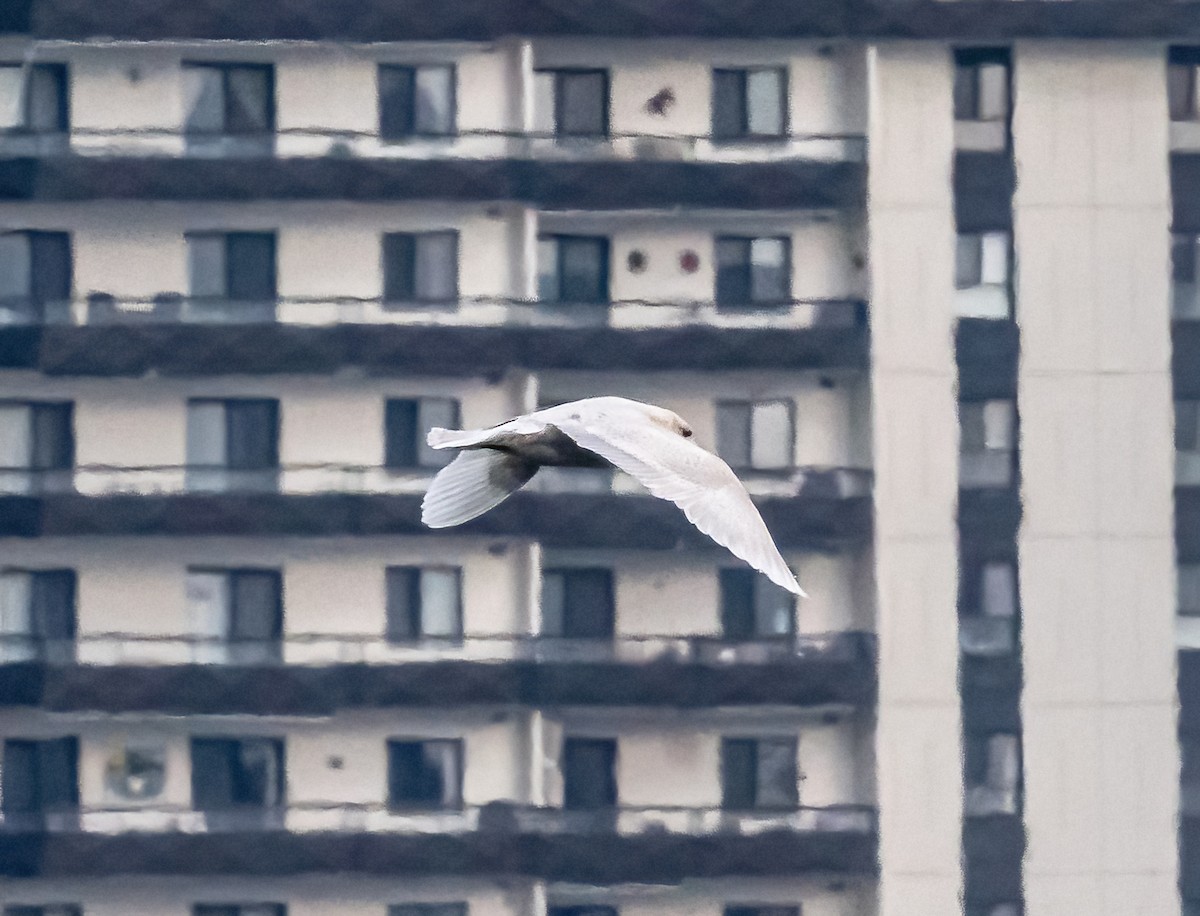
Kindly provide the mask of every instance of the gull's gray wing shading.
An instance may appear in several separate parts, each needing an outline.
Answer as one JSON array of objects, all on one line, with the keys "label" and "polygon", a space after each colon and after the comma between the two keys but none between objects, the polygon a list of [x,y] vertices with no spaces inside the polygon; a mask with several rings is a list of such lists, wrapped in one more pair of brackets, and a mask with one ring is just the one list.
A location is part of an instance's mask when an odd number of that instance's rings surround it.
[{"label": "gull's gray wing shading", "polygon": [[804,595],[745,488],[724,461],[636,410],[596,406],[558,412],[546,417],[582,447],[595,452],[640,482],[652,495],[674,502],[699,530],[792,593]]}]

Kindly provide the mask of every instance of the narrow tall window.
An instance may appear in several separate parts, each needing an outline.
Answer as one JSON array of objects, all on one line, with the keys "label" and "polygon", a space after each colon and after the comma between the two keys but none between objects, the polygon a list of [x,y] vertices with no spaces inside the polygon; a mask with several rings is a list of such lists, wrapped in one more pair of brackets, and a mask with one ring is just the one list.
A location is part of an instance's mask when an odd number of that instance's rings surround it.
[{"label": "narrow tall window", "polygon": [[381,65],[378,71],[379,123],[380,136],[387,140],[399,140],[418,137],[439,137],[453,135],[456,131],[456,71],[453,65],[427,65],[415,66]]},{"label": "narrow tall window", "polygon": [[66,132],[69,128],[69,119],[66,66],[61,64],[24,64],[0,62],[0,135],[12,133],[49,134]]},{"label": "narrow tall window", "polygon": [[60,662],[69,660],[73,653],[73,643],[76,633],[76,575],[74,570],[34,570],[0,569],[0,660],[9,662],[30,659],[48,659]]},{"label": "narrow tall window", "polygon": [[283,805],[285,794],[284,742],[280,739],[266,738],[197,737],[191,739],[191,787],[193,808],[207,812],[257,815],[279,810]]},{"label": "narrow tall window", "polygon": [[384,303],[452,303],[458,299],[458,233],[452,230],[421,233],[388,233],[383,236],[382,250],[383,254]]},{"label": "narrow tall window", "polygon": [[1017,577],[1015,564],[1007,560],[972,561],[963,559],[958,598],[960,649],[966,656],[997,657],[1011,656],[1016,650]]},{"label": "narrow tall window", "polygon": [[790,239],[783,237],[767,237],[759,238],[723,236],[715,240],[716,266],[716,281],[715,298],[718,305],[731,306],[768,305],[785,303],[790,300],[791,274]]},{"label": "narrow tall window", "polygon": [[397,904],[388,906],[387,916],[468,916],[468,905],[464,902],[456,902],[452,903],[431,903]]},{"label": "narrow tall window", "polygon": [[51,813],[71,812],[79,807],[79,787],[78,770],[79,748],[76,736],[45,740],[23,740],[11,739],[3,741],[3,756],[0,762],[0,809],[9,823],[18,824]]},{"label": "narrow tall window", "polygon": [[1002,49],[967,49],[956,52],[955,59],[954,94],[954,116],[956,121],[1007,121],[1010,113],[1010,80],[1008,51]]},{"label": "narrow tall window", "polygon": [[273,133],[275,129],[274,70],[270,65],[196,63],[184,63],[183,68],[185,99],[185,130],[190,140],[218,137],[259,137]]},{"label": "narrow tall window", "polygon": [[25,905],[7,906],[0,911],[4,916],[83,916],[83,911],[81,906],[73,904],[53,904],[30,906]]},{"label": "narrow tall window", "polygon": [[216,662],[229,661],[246,663],[278,660],[282,654],[283,607],[282,576],[277,569],[215,569],[195,568],[188,570],[186,582],[187,602],[192,631],[199,639],[197,658]]},{"label": "narrow tall window", "polygon": [[592,810],[616,807],[618,797],[616,775],[617,745],[616,739],[568,738],[563,742],[562,764],[564,808],[576,810]]},{"label": "narrow tall window", "polygon": [[964,741],[965,792],[964,801],[964,814],[968,816],[984,816],[994,814],[1014,814],[1018,812],[1020,803],[1019,793],[1021,768],[1019,735],[1006,733],[967,736]]},{"label": "narrow tall window", "polygon": [[249,903],[247,904],[195,904],[192,909],[192,916],[287,916],[287,905],[278,903]]},{"label": "narrow tall window", "polygon": [[68,489],[71,484],[71,473],[75,460],[74,423],[73,404],[69,402],[28,402],[0,401],[0,493],[32,493]]},{"label": "narrow tall window", "polygon": [[217,314],[226,314],[220,310],[226,302],[253,303],[257,306],[252,310],[241,304],[229,317],[269,319],[273,314],[273,304],[276,297],[276,241],[274,233],[246,232],[204,233],[186,234],[189,274],[189,294],[199,307],[207,306]]},{"label": "narrow tall window", "polygon": [[432,740],[392,740],[388,742],[388,788],[389,806],[398,809],[456,809],[462,806],[463,744],[461,739],[436,739]]},{"label": "narrow tall window", "polygon": [[455,451],[432,449],[425,439],[430,429],[436,427],[454,429],[460,425],[460,405],[458,399],[429,397],[422,398],[388,399],[385,403],[385,450],[384,463],[387,468],[395,470],[443,467],[455,458]]},{"label": "narrow tall window", "polygon": [[797,905],[727,905],[724,909],[724,916],[802,916],[801,906]]},{"label": "narrow tall window", "polygon": [[957,235],[956,256],[956,310],[959,317],[1006,319],[1011,317],[1011,234],[1007,232],[987,232],[983,233],[961,233]]},{"label": "narrow tall window", "polygon": [[755,570],[747,568],[726,568],[719,571],[722,632],[725,640],[742,641],[787,636],[794,632],[795,620],[795,600],[791,594],[768,580]]},{"label": "narrow tall window", "polygon": [[1177,594],[1178,614],[1186,616],[1200,616],[1200,563],[1179,563],[1177,571]]},{"label": "narrow tall window", "polygon": [[1009,400],[992,400],[979,402],[963,402],[959,404],[960,439],[959,484],[961,488],[970,489],[1012,486],[1016,477],[1016,404]]},{"label": "narrow tall window", "polygon": [[774,139],[782,137],[787,133],[787,72],[785,68],[749,68],[745,69],[714,69],[713,74],[712,117],[712,133],[715,140]]},{"label": "narrow tall window", "polygon": [[794,466],[794,422],[792,402],[786,399],[754,402],[731,401],[718,403],[716,407],[717,452],[734,470],[785,470]]},{"label": "narrow tall window", "polygon": [[560,69],[535,71],[535,118],[538,131],[561,138],[600,139],[607,137],[609,129],[608,120],[609,96],[608,71],[599,69]]},{"label": "narrow tall window", "polygon": [[549,235],[539,237],[538,251],[539,287],[539,299],[544,302],[571,304],[604,304],[609,302],[609,240],[603,237]]},{"label": "narrow tall window", "polygon": [[197,489],[270,489],[276,487],[279,465],[279,402],[272,399],[231,399],[223,400],[193,399],[188,402],[187,427],[188,486]]},{"label": "narrow tall window", "polygon": [[68,303],[72,296],[73,274],[71,239],[69,233],[37,231],[0,232],[0,322],[27,323],[43,320],[48,305]]},{"label": "narrow tall window", "polygon": [[798,783],[797,740],[793,737],[723,738],[721,744],[722,807],[734,810],[744,810],[769,808],[784,809],[795,808],[798,804]]},{"label": "narrow tall window", "polygon": [[543,616],[542,630],[545,635],[589,639],[608,639],[613,637],[615,617],[613,575],[611,570],[595,568],[552,568],[544,571],[541,604]]},{"label": "narrow tall window", "polygon": [[389,641],[402,642],[424,638],[459,639],[463,633],[461,594],[462,569],[455,567],[422,567],[394,566],[386,570],[386,613],[387,637]]},{"label": "narrow tall window", "polygon": [[1168,53],[1168,77],[1167,90],[1170,120],[1178,122],[1192,122],[1200,120],[1200,104],[1197,97],[1197,72],[1200,67],[1200,48],[1186,47],[1172,47]]},{"label": "narrow tall window", "polygon": [[1175,419],[1174,438],[1176,461],[1176,477],[1175,481],[1177,486],[1200,486],[1200,400],[1177,400],[1175,404]]},{"label": "narrow tall window", "polygon": [[1200,256],[1200,240],[1195,233],[1175,233],[1172,237],[1172,317],[1178,319],[1191,319],[1200,318],[1200,270],[1196,267]]}]

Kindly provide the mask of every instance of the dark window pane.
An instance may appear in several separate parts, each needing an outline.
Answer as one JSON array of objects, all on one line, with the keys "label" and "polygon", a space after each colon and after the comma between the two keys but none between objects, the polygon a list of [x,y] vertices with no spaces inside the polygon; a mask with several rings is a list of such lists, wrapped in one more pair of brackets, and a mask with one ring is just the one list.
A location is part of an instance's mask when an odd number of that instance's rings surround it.
[{"label": "dark window pane", "polygon": [[615,776],[616,742],[611,739],[587,739],[569,738],[564,741],[563,752],[564,807],[568,809],[596,809],[616,806],[617,801],[617,789]]},{"label": "dark window pane", "polygon": [[789,636],[794,631],[794,616],[795,602],[793,596],[787,591],[760,575],[753,576],[754,599],[755,635],[761,637]]},{"label": "dark window pane", "polygon": [[419,402],[414,399],[388,399],[385,404],[385,465],[389,468],[412,468],[417,466],[418,446],[418,418]]},{"label": "dark window pane", "polygon": [[559,237],[558,242],[559,283],[560,301],[571,303],[608,303],[608,240],[603,238]]},{"label": "dark window pane", "polygon": [[7,814],[35,812],[41,808],[38,786],[38,754],[36,741],[8,740],[4,742],[3,760],[0,769],[0,807]]},{"label": "dark window pane", "polygon": [[420,635],[420,570],[415,567],[389,567],[386,571],[386,618],[387,638],[391,641],[403,641],[415,639]]},{"label": "dark window pane", "polygon": [[276,297],[276,273],[275,236],[271,233],[229,233],[226,237],[227,242],[226,261],[228,298],[235,300],[268,301]]},{"label": "dark window pane", "polygon": [[769,905],[771,906],[725,906],[724,911],[724,916],[801,916],[800,906]]},{"label": "dark window pane", "polygon": [[27,130],[37,132],[62,132],[68,129],[67,80],[66,66],[59,64],[41,64],[30,67],[25,102],[25,117]]},{"label": "dark window pane", "polygon": [[795,738],[771,738],[758,741],[756,806],[766,808],[794,808],[798,803],[797,745]]},{"label": "dark window pane", "polygon": [[31,414],[33,435],[31,465],[34,469],[43,470],[68,469],[74,466],[73,407],[72,403],[39,403],[31,406]]},{"label": "dark window pane", "polygon": [[276,571],[259,571],[239,570],[231,573],[230,592],[231,600],[229,633],[232,639],[251,640],[278,640],[282,633],[282,585],[280,573]]},{"label": "dark window pane", "polygon": [[450,66],[424,66],[417,69],[415,78],[414,127],[416,133],[426,135],[449,135],[455,131],[455,69]]},{"label": "dark window pane", "polygon": [[428,232],[416,237],[414,268],[413,299],[425,302],[454,302],[458,295],[458,233],[454,231]]},{"label": "dark window pane", "polygon": [[975,234],[958,234],[956,245],[956,289],[965,289],[979,286],[982,281],[982,236]]},{"label": "dark window pane", "polygon": [[77,765],[78,761],[78,741],[74,736],[38,742],[39,758],[39,784],[41,806],[46,809],[78,808],[79,800]]},{"label": "dark window pane", "polygon": [[467,903],[423,903],[421,904],[404,904],[392,905],[388,907],[388,916],[467,916]]},{"label": "dark window pane", "polygon": [[755,620],[754,579],[760,574],[750,569],[721,569],[719,575],[722,629],[725,638],[733,640],[749,640],[755,635]]},{"label": "dark window pane", "polygon": [[232,799],[235,804],[269,807],[278,806],[282,800],[282,742],[270,739],[247,739],[236,742],[237,752],[233,762]]},{"label": "dark window pane", "polygon": [[620,916],[617,907],[591,904],[579,905],[557,906],[547,907],[547,916]]},{"label": "dark window pane", "polygon": [[184,65],[183,72],[187,111],[185,123],[185,132],[193,134],[221,134],[225,128],[225,83],[222,69],[216,66],[194,65]]},{"label": "dark window pane", "polygon": [[564,586],[562,636],[576,638],[611,638],[614,632],[614,609],[612,572],[606,569],[578,569],[562,572]]},{"label": "dark window pane", "polygon": [[416,297],[416,236],[408,233],[388,233],[383,236],[382,245],[384,284],[384,300],[395,302],[413,301]]},{"label": "dark window pane", "polygon": [[380,66],[378,73],[380,135],[385,139],[399,139],[412,135],[414,127],[414,99],[416,75],[414,68],[399,66]]},{"label": "dark window pane", "polygon": [[225,109],[226,113],[226,131],[232,134],[264,133],[274,130],[273,68],[265,66],[235,66],[226,69]]},{"label": "dark window pane", "polygon": [[713,70],[713,115],[712,132],[715,139],[731,139],[745,136],[747,127],[746,97],[745,84],[745,70]]},{"label": "dark window pane", "polygon": [[744,305],[751,301],[751,240],[738,238],[718,238],[715,243],[716,265],[716,302],[722,305]]},{"label": "dark window pane", "polygon": [[233,803],[234,760],[237,742],[228,739],[208,738],[192,738],[191,743],[191,782],[193,807],[198,810],[210,810],[230,807]]},{"label": "dark window pane", "polygon": [[246,399],[226,401],[226,429],[227,465],[230,469],[245,470],[260,470],[278,467],[278,401],[266,399]]},{"label": "dark window pane", "polygon": [[559,135],[568,136],[601,137],[607,135],[607,74],[603,71],[563,72],[558,75],[556,90],[557,121],[556,130]]},{"label": "dark window pane", "polygon": [[722,403],[717,405],[717,451],[719,456],[735,469],[751,467],[751,405],[744,403]]},{"label": "dark window pane", "polygon": [[192,910],[192,916],[287,916],[287,907],[283,904],[257,903],[259,904],[196,904]]},{"label": "dark window pane", "polygon": [[564,609],[566,590],[566,573],[552,570],[545,570],[543,574],[540,606],[542,615],[542,632],[548,636],[563,636]]},{"label": "dark window pane", "polygon": [[189,294],[196,297],[227,298],[229,294],[228,281],[226,237],[220,234],[210,233],[186,234],[188,258]]},{"label": "dark window pane", "polygon": [[1171,120],[1180,121],[1193,120],[1196,116],[1196,102],[1195,98],[1197,69],[1195,65],[1183,63],[1171,63],[1168,68],[1168,97],[1170,116]]},{"label": "dark window pane", "polygon": [[1192,452],[1200,451],[1200,401],[1175,401],[1175,447],[1177,451]]},{"label": "dark window pane", "polygon": [[79,905],[56,904],[43,906],[28,906],[20,905],[3,907],[3,916],[82,916],[83,910]]},{"label": "dark window pane", "polygon": [[76,632],[76,576],[74,570],[46,570],[32,572],[30,587],[30,608],[31,628],[33,635],[46,639],[69,639],[74,637]]},{"label": "dark window pane", "polygon": [[755,741],[748,739],[722,739],[721,749],[722,807],[736,810],[753,808],[756,798],[755,785],[757,773],[757,746]]},{"label": "dark window pane", "polygon": [[29,232],[30,270],[30,294],[36,302],[43,303],[70,300],[72,283],[72,261],[70,235],[64,232],[39,232]]},{"label": "dark window pane", "polygon": [[1197,259],[1197,251],[1196,236],[1189,234],[1173,234],[1172,239],[1172,278],[1177,283],[1195,283],[1197,279],[1196,263]]},{"label": "dark window pane", "polygon": [[455,740],[434,740],[430,741],[392,741],[388,742],[389,760],[389,803],[395,807],[452,808],[461,805],[462,742]]},{"label": "dark window pane", "polygon": [[953,92],[954,104],[954,120],[975,120],[978,116],[978,71],[976,65],[957,65],[955,71]]},{"label": "dark window pane", "polygon": [[32,296],[32,259],[29,233],[21,232],[1,232],[0,237],[0,304],[8,303],[19,306]]}]

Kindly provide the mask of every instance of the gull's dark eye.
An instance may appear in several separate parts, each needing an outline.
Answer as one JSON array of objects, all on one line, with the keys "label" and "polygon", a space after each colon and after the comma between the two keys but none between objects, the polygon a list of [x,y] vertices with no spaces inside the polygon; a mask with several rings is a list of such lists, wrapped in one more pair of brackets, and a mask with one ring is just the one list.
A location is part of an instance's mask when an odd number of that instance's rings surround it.
[{"label": "gull's dark eye", "polygon": [[686,438],[692,437],[693,433],[692,429],[690,427],[684,426],[681,431],[682,436]]}]

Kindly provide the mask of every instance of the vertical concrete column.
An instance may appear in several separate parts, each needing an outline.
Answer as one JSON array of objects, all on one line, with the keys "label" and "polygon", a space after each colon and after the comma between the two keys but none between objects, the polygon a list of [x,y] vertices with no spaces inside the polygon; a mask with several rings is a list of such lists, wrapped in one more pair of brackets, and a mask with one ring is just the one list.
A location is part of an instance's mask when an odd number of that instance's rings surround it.
[{"label": "vertical concrete column", "polygon": [[951,58],[945,46],[890,44],[871,49],[868,65],[869,149],[868,233],[871,256],[872,416],[875,480],[876,609],[880,659],[876,746],[881,868],[878,911],[884,916],[956,916],[960,913],[962,777],[960,707],[957,684],[957,440],[956,366],[953,346],[955,237],[952,192],[953,130]]},{"label": "vertical concrete column", "polygon": [[1026,913],[1030,916],[1178,913],[1176,835],[1178,756],[1175,716],[1174,605],[1169,280],[1168,116],[1163,48],[1155,45],[1027,43],[1015,48],[1015,112],[1013,132],[1018,178],[1014,207],[1018,275],[1016,305],[1022,340],[1019,391],[1024,518],[1019,540],[1025,685],[1022,698],[1026,830]]}]

